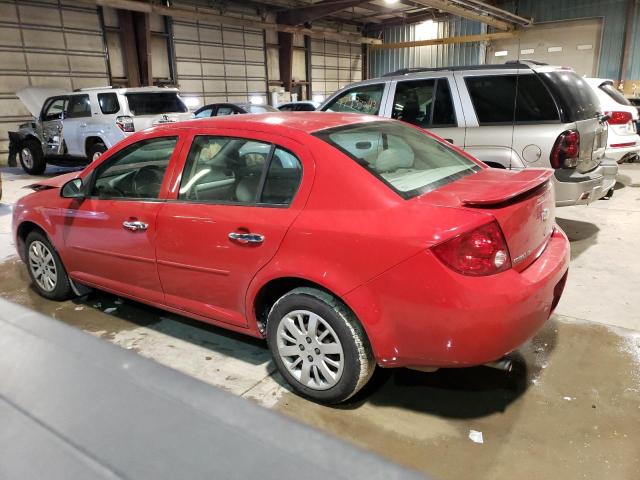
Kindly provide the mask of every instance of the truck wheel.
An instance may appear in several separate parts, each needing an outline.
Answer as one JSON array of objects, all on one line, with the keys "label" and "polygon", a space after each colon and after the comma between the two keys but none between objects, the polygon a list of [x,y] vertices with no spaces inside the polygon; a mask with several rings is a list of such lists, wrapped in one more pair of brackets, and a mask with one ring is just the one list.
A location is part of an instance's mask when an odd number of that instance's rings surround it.
[{"label": "truck wheel", "polygon": [[93,162],[99,158],[103,153],[107,151],[107,148],[105,144],[101,142],[95,142],[88,150],[87,155],[90,161]]},{"label": "truck wheel", "polygon": [[354,315],[340,300],[328,293],[319,289],[302,287],[294,289],[281,297],[272,307],[267,320],[267,341],[278,370],[298,394],[316,402],[335,404],[345,401],[352,396],[366,384],[375,369],[375,364],[370,345],[364,330]]},{"label": "truck wheel", "polygon": [[22,147],[19,153],[21,165],[25,172],[32,175],[39,175],[45,172],[46,167],[46,163],[40,142],[35,139],[29,139],[22,143]]}]

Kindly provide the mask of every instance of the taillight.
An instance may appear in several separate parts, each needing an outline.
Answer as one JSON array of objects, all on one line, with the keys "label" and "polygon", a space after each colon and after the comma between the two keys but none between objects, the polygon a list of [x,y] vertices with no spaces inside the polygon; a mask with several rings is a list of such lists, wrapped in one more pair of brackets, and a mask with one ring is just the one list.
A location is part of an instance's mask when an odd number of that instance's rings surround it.
[{"label": "taillight", "polygon": [[567,130],[559,135],[550,154],[550,158],[551,166],[556,169],[561,168],[576,168],[580,150],[580,133],[574,130]]},{"label": "taillight", "polygon": [[117,117],[116,118],[116,125],[124,132],[130,133],[135,131],[134,122],[132,117],[128,116],[119,116]]},{"label": "taillight", "polygon": [[617,111],[605,112],[605,114],[609,116],[609,120],[607,122],[611,125],[624,125],[632,121],[632,114],[628,112]]},{"label": "taillight", "polygon": [[508,248],[501,229],[497,222],[493,221],[466,233],[461,234],[447,241],[435,246],[432,250],[443,263],[455,271],[464,275],[477,276],[492,275],[510,269],[512,265]]}]

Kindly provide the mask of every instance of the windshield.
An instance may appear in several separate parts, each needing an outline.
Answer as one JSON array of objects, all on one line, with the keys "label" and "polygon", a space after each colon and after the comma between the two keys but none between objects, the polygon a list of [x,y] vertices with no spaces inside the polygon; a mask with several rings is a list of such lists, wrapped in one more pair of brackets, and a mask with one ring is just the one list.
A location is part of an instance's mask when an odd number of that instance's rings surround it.
[{"label": "windshield", "polygon": [[399,122],[368,122],[360,124],[356,124],[314,132],[315,136],[335,147],[353,159],[403,197],[410,198],[430,191],[480,170],[480,166],[445,145],[414,128],[405,125]]},{"label": "windshield", "polygon": [[155,115],[169,113],[184,113],[188,111],[186,106],[176,92],[159,92],[155,93],[129,93],[125,94],[128,102],[130,111],[134,115]]},{"label": "windshield", "polygon": [[604,83],[598,87],[603,91],[610,97],[618,103],[627,106],[631,106],[631,102],[610,83]]}]

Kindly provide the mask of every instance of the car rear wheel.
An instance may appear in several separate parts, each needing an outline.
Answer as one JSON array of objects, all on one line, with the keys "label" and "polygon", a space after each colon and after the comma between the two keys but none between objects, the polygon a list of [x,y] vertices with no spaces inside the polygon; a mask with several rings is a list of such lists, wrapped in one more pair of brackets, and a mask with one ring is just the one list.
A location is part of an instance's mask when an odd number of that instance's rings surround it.
[{"label": "car rear wheel", "polygon": [[46,167],[46,161],[45,161],[40,142],[34,139],[29,139],[24,142],[19,154],[21,166],[26,173],[33,175],[40,175],[45,171]]},{"label": "car rear wheel", "polygon": [[375,365],[370,345],[363,328],[353,314],[340,300],[326,292],[318,289],[305,287],[294,289],[281,297],[272,307],[267,320],[267,341],[279,371],[297,393],[313,401],[331,404],[343,402],[358,392],[367,382],[373,373]]},{"label": "car rear wheel", "polygon": [[28,233],[25,243],[26,244],[27,262],[28,270],[34,286],[38,293],[43,297],[54,300],[66,300],[73,297],[74,295],[69,278],[59,256],[54,248],[47,238],[42,232],[36,230]]},{"label": "car rear wheel", "polygon": [[87,154],[88,154],[88,158],[93,162],[97,160],[103,153],[107,151],[107,148],[105,144],[101,142],[96,142],[89,148]]}]

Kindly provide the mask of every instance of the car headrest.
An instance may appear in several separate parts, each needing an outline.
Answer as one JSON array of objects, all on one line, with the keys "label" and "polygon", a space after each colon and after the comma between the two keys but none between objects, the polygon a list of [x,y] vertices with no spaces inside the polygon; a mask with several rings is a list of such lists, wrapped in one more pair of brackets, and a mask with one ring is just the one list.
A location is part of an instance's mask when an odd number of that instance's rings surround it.
[{"label": "car headrest", "polygon": [[379,172],[387,172],[394,171],[401,168],[412,168],[414,161],[414,154],[411,149],[389,148],[380,152],[373,166],[374,169]]}]

